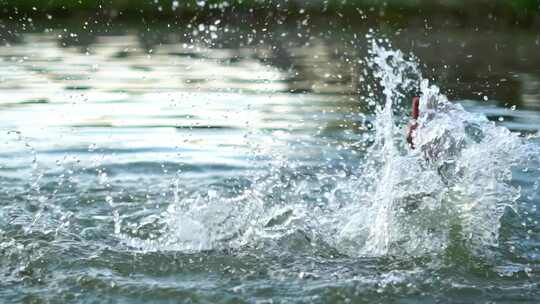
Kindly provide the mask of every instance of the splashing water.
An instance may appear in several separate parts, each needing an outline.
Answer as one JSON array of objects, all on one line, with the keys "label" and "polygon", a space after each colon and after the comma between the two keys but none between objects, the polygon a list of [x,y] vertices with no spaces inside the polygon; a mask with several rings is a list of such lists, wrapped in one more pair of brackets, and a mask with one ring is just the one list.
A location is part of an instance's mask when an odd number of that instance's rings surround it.
[{"label": "splashing water", "polygon": [[[264,172],[251,172],[230,182],[238,184],[232,192],[230,185],[219,186],[209,189],[184,191],[177,181],[174,201],[165,212],[138,220],[135,228],[116,217],[117,235],[130,246],[150,251],[159,250],[197,251],[262,245],[292,237],[298,243],[323,244],[345,254],[356,256],[407,255],[422,255],[428,253],[442,253],[454,244],[462,244],[471,252],[477,254],[490,254],[486,248],[498,246],[500,219],[508,209],[513,209],[520,196],[520,189],[511,184],[512,168],[530,157],[532,149],[523,138],[489,121],[484,116],[467,112],[461,105],[451,102],[433,85],[423,78],[415,57],[392,49],[386,40],[371,39],[367,65],[382,91],[382,99],[374,97],[369,100],[375,103],[374,131],[371,135],[372,145],[367,148],[354,174],[348,175],[334,170],[326,163],[311,168],[276,155]],[[419,125],[414,140],[416,149],[409,148],[405,140],[406,108],[412,92],[421,92]]]},{"label": "splashing water", "polygon": [[[350,234],[351,225],[358,225],[360,218],[365,216],[369,213],[369,217],[374,219],[373,223],[363,223],[360,229],[367,237],[361,250],[363,254],[374,255],[387,254],[393,240],[391,239],[400,231],[391,231],[396,229],[394,221],[396,195],[400,195],[395,188],[403,179],[407,178],[408,164],[409,160],[402,159],[395,141],[401,137],[400,130],[395,126],[393,112],[395,107],[403,108],[399,100],[404,100],[406,96],[403,92],[415,85],[415,77],[420,75],[417,64],[413,61],[405,61],[404,54],[399,51],[385,49],[377,44],[376,40],[371,40],[371,57],[368,63],[373,70],[375,78],[380,79],[380,84],[383,89],[384,105],[378,105],[376,109],[375,133],[375,143],[368,153],[367,166],[361,174],[369,179],[367,186],[373,190],[365,194],[369,197],[370,210],[364,210],[341,232],[345,235]],[[353,239],[359,237],[354,233],[346,237]],[[368,186],[374,181],[380,181],[372,187]]]},{"label": "splashing water", "polygon": [[[513,208],[520,195],[520,190],[510,184],[512,176],[511,170],[531,152],[530,147],[517,135],[488,121],[486,117],[465,111],[461,105],[449,102],[436,86],[423,79],[414,61],[408,61],[401,51],[389,50],[372,40],[372,54],[371,61],[375,75],[380,81],[385,99],[384,106],[377,108],[375,143],[368,152],[366,163],[362,171],[364,189],[371,189],[366,194],[369,207],[361,208],[345,227],[341,235],[345,239],[353,241],[361,255],[400,255],[404,253],[417,255],[429,252],[443,252],[453,242],[464,242],[471,252],[485,253],[485,247],[498,245],[500,221],[507,207]],[[419,127],[415,135],[414,150],[406,147],[404,130],[395,124],[402,118],[394,116],[394,109],[403,113],[403,101],[412,98],[404,94],[408,91],[416,90],[421,92]]]}]

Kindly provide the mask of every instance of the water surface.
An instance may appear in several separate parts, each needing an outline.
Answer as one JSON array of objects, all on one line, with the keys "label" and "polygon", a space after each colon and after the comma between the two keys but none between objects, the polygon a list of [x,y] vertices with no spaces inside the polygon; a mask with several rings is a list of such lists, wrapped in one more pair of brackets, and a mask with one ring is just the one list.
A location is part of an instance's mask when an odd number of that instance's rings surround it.
[{"label": "water surface", "polygon": [[[531,159],[513,164],[510,184],[521,192],[498,219],[497,242],[479,250],[467,246],[468,238],[452,227],[443,251],[410,252],[403,247],[368,255],[361,245],[335,237],[342,224],[335,211],[363,203],[370,189],[360,188],[365,158],[371,146],[376,118],[373,102],[383,101],[380,82],[368,70],[364,59],[369,46],[364,29],[321,31],[292,27],[249,30],[213,22],[186,28],[160,27],[151,31],[134,27],[121,28],[112,33],[91,33],[78,29],[48,28],[11,35],[4,33],[0,54],[0,283],[0,298],[14,302],[155,303],[322,302],[348,303],[475,302],[534,303],[540,295],[540,232],[538,224],[538,163]],[[440,86],[453,102],[462,104],[468,112],[482,114],[499,126],[507,128],[532,147],[539,148],[540,112],[540,38],[537,33],[525,31],[510,32],[450,30],[429,33],[421,29],[392,33],[393,48],[415,52],[424,75]],[[434,239],[426,238],[415,241],[430,244]],[[404,115],[395,121],[403,129]]]}]

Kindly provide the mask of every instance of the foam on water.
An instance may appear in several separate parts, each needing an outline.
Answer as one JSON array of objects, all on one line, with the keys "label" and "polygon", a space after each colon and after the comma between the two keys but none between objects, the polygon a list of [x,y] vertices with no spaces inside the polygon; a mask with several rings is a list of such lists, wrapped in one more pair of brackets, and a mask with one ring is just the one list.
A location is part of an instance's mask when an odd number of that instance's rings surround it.
[{"label": "foam on water", "polygon": [[[318,165],[316,170],[278,155],[268,162],[267,170],[252,172],[235,180],[242,185],[232,192],[230,185],[216,186],[210,189],[183,191],[177,186],[175,199],[164,213],[139,219],[135,224],[123,221],[121,216],[116,216],[117,234],[128,246],[150,251],[161,250],[198,251],[263,245],[269,242],[291,237],[311,245],[324,244],[342,253],[355,256],[408,255],[423,255],[427,253],[443,253],[454,243],[462,244],[474,254],[489,254],[489,249],[498,245],[501,218],[520,199],[520,189],[512,184],[512,169],[531,158],[533,148],[522,137],[492,123],[484,116],[467,112],[461,105],[451,102],[422,76],[416,59],[390,47],[388,42],[369,37],[371,46],[366,62],[368,70],[382,92],[382,99],[374,95],[366,99],[375,106],[374,132],[368,137],[373,143],[358,160],[360,164],[351,175],[331,169],[324,163]],[[419,125],[414,138],[416,149],[409,148],[405,140],[405,131],[411,92],[421,92]],[[151,230],[147,235],[140,231]]]}]

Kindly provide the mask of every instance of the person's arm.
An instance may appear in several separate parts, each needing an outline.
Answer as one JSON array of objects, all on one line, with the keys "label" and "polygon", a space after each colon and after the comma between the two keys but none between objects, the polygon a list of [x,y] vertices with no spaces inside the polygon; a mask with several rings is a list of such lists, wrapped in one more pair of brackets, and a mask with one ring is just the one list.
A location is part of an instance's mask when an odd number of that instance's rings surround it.
[{"label": "person's arm", "polygon": [[412,111],[411,115],[412,119],[411,123],[409,125],[407,133],[407,141],[412,149],[414,149],[413,136],[414,131],[417,129],[418,125],[417,121],[419,114],[419,104],[420,98],[416,96],[417,97],[413,97],[412,104]]}]

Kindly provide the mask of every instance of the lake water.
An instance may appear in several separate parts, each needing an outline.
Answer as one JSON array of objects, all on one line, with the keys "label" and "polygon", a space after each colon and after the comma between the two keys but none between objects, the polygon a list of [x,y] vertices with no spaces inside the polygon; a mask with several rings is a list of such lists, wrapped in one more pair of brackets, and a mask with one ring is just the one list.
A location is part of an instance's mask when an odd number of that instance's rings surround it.
[{"label": "lake water", "polygon": [[[378,303],[535,303],[540,297],[540,248],[538,151],[540,147],[540,33],[523,30],[426,30],[422,27],[397,32],[381,28],[396,49],[415,53],[421,72],[467,112],[486,116],[494,125],[509,129],[513,136],[500,131],[489,147],[502,154],[486,155],[490,166],[470,157],[464,166],[480,172],[498,168],[491,180],[482,174],[475,189],[464,181],[432,187],[432,194],[458,188],[470,194],[459,202],[479,201],[450,220],[429,208],[434,221],[424,235],[410,223],[428,218],[422,207],[410,211],[380,209],[378,202],[395,202],[398,189],[413,193],[427,191],[423,184],[408,184],[403,176],[389,180],[365,163],[376,160],[392,176],[407,166],[397,162],[410,156],[403,150],[372,154],[377,126],[391,126],[403,134],[409,109],[397,107],[390,122],[374,105],[382,103],[385,84],[370,71],[368,28],[283,27],[247,29],[214,21],[188,27],[162,24],[147,28],[135,25],[90,31],[87,26],[39,27],[24,31],[7,25],[0,30],[0,296],[2,302],[37,303]],[[370,233],[363,235],[361,223],[376,217]],[[408,101],[417,87],[411,86],[399,99]],[[518,140],[524,149],[504,150]],[[364,203],[379,211],[363,213]],[[428,185],[434,180],[420,174]]]}]

